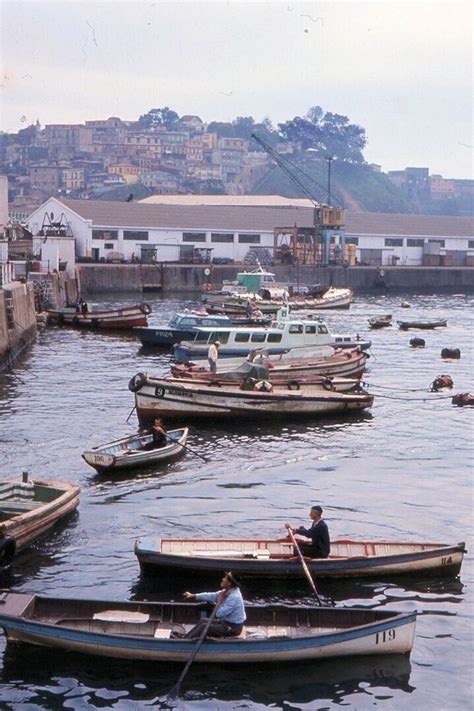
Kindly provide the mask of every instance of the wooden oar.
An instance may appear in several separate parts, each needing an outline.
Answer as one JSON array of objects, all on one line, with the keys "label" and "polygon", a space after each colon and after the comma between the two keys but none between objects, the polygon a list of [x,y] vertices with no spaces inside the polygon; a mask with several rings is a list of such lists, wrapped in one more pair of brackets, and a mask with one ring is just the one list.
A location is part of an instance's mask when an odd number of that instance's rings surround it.
[{"label": "wooden oar", "polygon": [[294,546],[303,568],[306,577],[315,595],[319,605],[321,606],[322,604],[321,600],[318,593],[313,579],[305,561],[291,528],[287,523],[286,526],[289,536]]},{"label": "wooden oar", "polygon": [[129,420],[136,408],[136,406],[135,404],[128,416],[125,422],[128,423]]},{"label": "wooden oar", "polygon": [[219,606],[222,601],[221,599],[215,606],[210,615],[193,651],[178,679],[175,685],[167,695],[167,701],[174,701],[179,695],[180,691],[180,687],[189,669],[205,639],[211,623],[214,619]]},{"label": "wooden oar", "polygon": [[203,461],[207,462],[211,461],[210,460],[202,455],[191,449],[188,446],[181,443],[166,434],[166,438],[171,442],[175,444],[179,444],[182,448],[194,455],[200,457]]}]

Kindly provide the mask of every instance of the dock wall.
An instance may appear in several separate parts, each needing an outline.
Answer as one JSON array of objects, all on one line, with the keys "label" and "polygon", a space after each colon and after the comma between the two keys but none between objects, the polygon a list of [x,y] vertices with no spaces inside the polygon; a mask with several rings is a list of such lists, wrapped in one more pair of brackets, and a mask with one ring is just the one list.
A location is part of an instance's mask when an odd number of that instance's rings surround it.
[{"label": "dock wall", "polygon": [[[329,267],[324,268],[285,266],[270,267],[278,282],[300,286],[319,284],[326,286],[349,287],[360,293],[378,291],[433,293],[474,293],[474,267]],[[128,291],[132,292],[153,291],[190,293],[201,290],[204,284],[212,288],[219,288],[224,279],[235,280],[237,271],[246,270],[244,265],[229,265],[221,266],[176,264],[164,263],[155,265],[127,264],[106,265],[102,264],[79,264],[77,270],[82,294]]]},{"label": "dock wall", "polygon": [[37,329],[36,322],[36,315],[34,305],[34,290],[32,284],[16,282],[12,282],[0,289],[0,371],[12,366],[15,360],[26,347],[35,338]]}]

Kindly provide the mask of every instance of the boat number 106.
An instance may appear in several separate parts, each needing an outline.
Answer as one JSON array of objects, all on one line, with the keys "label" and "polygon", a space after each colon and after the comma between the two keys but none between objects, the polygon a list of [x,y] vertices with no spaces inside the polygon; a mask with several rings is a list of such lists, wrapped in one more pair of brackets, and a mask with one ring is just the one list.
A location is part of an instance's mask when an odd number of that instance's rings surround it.
[{"label": "boat number 106", "polygon": [[394,640],[396,636],[396,632],[395,629],[388,629],[376,634],[376,644],[388,642]]}]

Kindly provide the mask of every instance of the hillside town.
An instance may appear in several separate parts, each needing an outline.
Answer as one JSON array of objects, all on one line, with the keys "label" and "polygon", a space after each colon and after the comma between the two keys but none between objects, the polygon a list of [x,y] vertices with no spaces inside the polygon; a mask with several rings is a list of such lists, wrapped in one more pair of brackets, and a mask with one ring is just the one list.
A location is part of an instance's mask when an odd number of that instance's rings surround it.
[{"label": "hillside town", "polygon": [[[226,135],[222,124],[204,122],[199,116],[190,114],[180,116],[166,107],[152,110],[135,121],[126,121],[118,117],[86,121],[82,124],[49,124],[42,127],[39,121],[13,134],[0,134],[0,173],[8,177],[10,214],[13,222],[25,220],[29,214],[51,196],[86,199],[141,199],[153,194],[217,194],[238,195],[267,191],[259,189],[259,180],[272,169],[272,160],[247,133],[248,138]],[[466,205],[474,196],[474,181],[431,174],[428,167],[407,167],[385,173],[388,180],[412,203],[412,211],[423,213],[430,202],[446,205],[444,214],[467,214],[464,210],[453,212],[451,207],[455,199]],[[273,149],[283,157],[312,152],[289,131],[283,137],[266,121],[253,125],[271,139]],[[244,117],[224,126],[246,127],[253,119]],[[382,173],[382,166],[373,164],[369,168],[378,174]]]}]

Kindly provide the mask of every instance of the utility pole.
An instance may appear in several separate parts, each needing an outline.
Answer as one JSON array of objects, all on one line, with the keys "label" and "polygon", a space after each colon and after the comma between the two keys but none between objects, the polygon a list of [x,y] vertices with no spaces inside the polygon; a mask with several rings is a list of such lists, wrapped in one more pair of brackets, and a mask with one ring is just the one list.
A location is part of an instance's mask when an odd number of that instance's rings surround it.
[{"label": "utility pole", "polygon": [[328,172],[327,193],[327,203],[329,207],[331,204],[331,164],[333,159],[332,155],[327,157],[328,165]]}]

